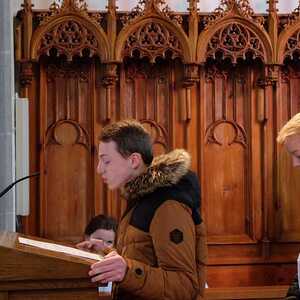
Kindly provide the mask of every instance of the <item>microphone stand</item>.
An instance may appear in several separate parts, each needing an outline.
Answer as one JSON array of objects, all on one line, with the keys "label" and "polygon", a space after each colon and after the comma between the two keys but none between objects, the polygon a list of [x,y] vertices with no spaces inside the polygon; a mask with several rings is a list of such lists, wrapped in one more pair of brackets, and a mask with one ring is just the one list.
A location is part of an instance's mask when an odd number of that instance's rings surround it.
[{"label": "microphone stand", "polygon": [[[8,186],[2,191],[0,193],[0,198],[2,197],[8,192],[18,183],[26,179],[27,179],[41,175],[40,174],[40,172],[36,172],[34,173],[24,177],[20,178],[12,183]],[[21,216],[16,215],[16,231],[18,232],[22,232],[22,227]]]},{"label": "microphone stand", "polygon": [[40,175],[40,172],[36,172],[32,174],[21,178],[15,181],[5,188],[4,190],[0,192],[0,198],[5,195],[8,191],[12,189],[13,186],[22,181],[26,179]]}]

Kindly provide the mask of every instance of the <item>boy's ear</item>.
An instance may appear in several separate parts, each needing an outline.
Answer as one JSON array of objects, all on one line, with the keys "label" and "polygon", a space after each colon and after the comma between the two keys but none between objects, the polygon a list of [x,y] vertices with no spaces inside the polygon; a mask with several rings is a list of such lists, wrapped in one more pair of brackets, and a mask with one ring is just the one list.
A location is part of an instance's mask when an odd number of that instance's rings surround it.
[{"label": "boy's ear", "polygon": [[133,153],[130,156],[131,164],[133,169],[137,169],[141,164],[143,161],[142,157],[140,153],[135,153],[137,152]]}]

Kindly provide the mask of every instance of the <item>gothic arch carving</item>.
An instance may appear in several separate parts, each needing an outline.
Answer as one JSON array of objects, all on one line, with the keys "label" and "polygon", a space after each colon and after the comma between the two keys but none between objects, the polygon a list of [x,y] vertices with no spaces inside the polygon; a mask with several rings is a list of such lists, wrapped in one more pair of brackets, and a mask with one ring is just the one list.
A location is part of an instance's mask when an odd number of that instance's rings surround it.
[{"label": "gothic arch carving", "polygon": [[294,54],[300,54],[300,19],[299,19],[294,23],[293,23],[289,26],[288,26],[283,30],[279,36],[278,41],[277,47],[276,60],[278,64],[283,64],[285,59],[289,57],[292,58]]},{"label": "gothic arch carving", "polygon": [[[82,55],[82,51],[88,49],[91,56],[96,55],[103,61],[107,61],[110,57],[109,45],[107,36],[101,27],[94,24],[83,16],[72,13],[71,14],[63,15],[51,19],[47,24],[39,26],[32,36],[31,45],[31,60],[38,60],[41,54],[48,54],[51,48],[55,48],[59,54],[63,54],[67,56],[70,61],[74,55]],[[68,47],[65,46],[63,39],[66,39],[66,43]]]},{"label": "gothic arch carving", "polygon": [[[234,64],[237,58],[244,58],[247,52],[251,52],[254,57],[260,57],[264,63],[272,63],[273,59],[273,48],[269,37],[266,32],[253,22],[246,19],[238,15],[234,16],[230,14],[212,26],[211,26],[205,30],[199,35],[197,45],[197,63],[204,63],[209,56],[213,57],[213,54],[219,51],[222,52],[224,57],[229,57]],[[226,34],[230,38],[226,40]],[[232,34],[228,34],[230,30]]]},{"label": "gothic arch carving", "polygon": [[[192,53],[190,48],[188,39],[182,28],[179,27],[171,21],[166,20],[166,19],[155,14],[152,15],[142,16],[132,23],[122,29],[117,38],[115,49],[116,49],[116,61],[122,61],[125,56],[131,55],[136,50],[140,51],[140,56],[149,58],[153,62],[156,57],[164,57],[169,51],[172,58],[179,57],[186,63],[192,62]],[[150,31],[152,34],[148,35]]]},{"label": "gothic arch carving", "polygon": [[[53,124],[47,129],[46,134],[46,145],[50,144],[61,145],[64,143],[76,144],[80,144],[82,145],[88,150],[90,146],[89,136],[86,130],[82,127],[76,121],[72,120],[59,120]],[[65,127],[68,126],[69,132],[70,133],[71,132],[67,138],[67,141],[61,142],[62,138],[60,136],[60,128]]]},{"label": "gothic arch carving", "polygon": [[231,125],[234,132],[234,133],[231,139],[228,143],[228,146],[232,146],[231,145],[236,143],[240,144],[244,147],[246,147],[248,143],[247,142],[247,136],[245,131],[243,127],[241,127],[238,123],[234,121],[224,120],[218,120],[210,125],[207,129],[206,132],[206,143],[212,143],[220,145],[220,146],[224,144],[219,140],[215,133],[217,128],[222,125],[226,124]]}]

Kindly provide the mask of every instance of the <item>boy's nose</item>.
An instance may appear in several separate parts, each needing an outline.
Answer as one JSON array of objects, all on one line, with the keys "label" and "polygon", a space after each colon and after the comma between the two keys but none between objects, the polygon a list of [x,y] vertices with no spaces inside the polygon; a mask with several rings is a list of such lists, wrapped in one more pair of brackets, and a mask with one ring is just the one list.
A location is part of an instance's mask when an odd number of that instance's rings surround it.
[{"label": "boy's nose", "polygon": [[99,160],[97,167],[97,172],[98,174],[102,174],[103,172],[103,170],[101,162]]}]

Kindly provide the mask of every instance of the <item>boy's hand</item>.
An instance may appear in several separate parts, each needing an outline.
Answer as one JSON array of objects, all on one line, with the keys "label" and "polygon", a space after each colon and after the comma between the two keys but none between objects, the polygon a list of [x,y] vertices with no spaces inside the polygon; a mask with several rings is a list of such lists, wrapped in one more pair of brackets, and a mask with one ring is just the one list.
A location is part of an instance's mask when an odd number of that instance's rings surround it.
[{"label": "boy's hand", "polygon": [[127,264],[124,258],[117,253],[116,251],[113,251],[106,255],[102,261],[97,262],[92,265],[89,274],[92,278],[92,282],[98,282],[98,281],[102,283],[113,282],[119,282],[123,280],[126,274],[127,270]]}]

